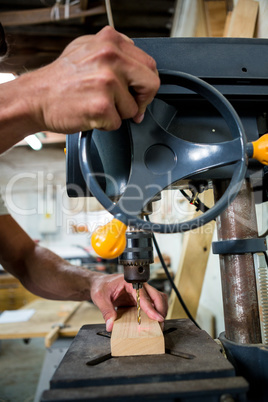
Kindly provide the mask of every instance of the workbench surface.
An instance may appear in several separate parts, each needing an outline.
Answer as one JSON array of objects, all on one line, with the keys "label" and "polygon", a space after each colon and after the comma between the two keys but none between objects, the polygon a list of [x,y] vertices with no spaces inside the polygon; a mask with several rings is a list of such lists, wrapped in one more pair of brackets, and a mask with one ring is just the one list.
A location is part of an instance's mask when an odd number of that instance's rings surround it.
[{"label": "workbench surface", "polygon": [[86,301],[82,302],[58,301],[41,299],[40,298],[22,307],[22,309],[33,309],[36,311],[28,321],[23,322],[0,324],[0,339],[25,339],[37,337],[45,337],[51,330],[54,325],[61,322],[75,307],[79,307],[66,323],[64,328],[60,329],[59,336],[66,337],[74,337],[82,326],[86,324],[93,324],[104,323],[104,320],[100,311],[95,305]]}]

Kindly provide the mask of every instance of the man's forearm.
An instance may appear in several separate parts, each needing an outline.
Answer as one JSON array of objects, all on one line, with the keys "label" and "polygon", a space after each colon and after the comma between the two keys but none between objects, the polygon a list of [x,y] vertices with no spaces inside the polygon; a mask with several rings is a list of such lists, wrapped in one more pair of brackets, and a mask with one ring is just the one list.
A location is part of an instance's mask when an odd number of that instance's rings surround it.
[{"label": "man's forearm", "polygon": [[[24,231],[9,214],[0,216],[0,262],[6,270],[19,279],[26,288],[35,294],[47,298],[57,300],[72,300],[77,301],[92,300],[101,311],[107,324],[107,331],[111,331],[113,323],[116,317],[115,306],[124,305],[131,305],[136,303],[136,292],[133,288],[132,284],[125,282],[122,274],[107,275],[93,272],[81,267],[76,267],[70,264],[48,249],[38,246]],[[148,316],[159,321],[163,321],[167,311],[167,300],[166,296],[145,283],[141,293],[141,306]]]},{"label": "man's forearm", "polygon": [[23,285],[31,292],[42,297],[57,300],[75,300],[79,301],[86,300],[90,300],[90,295],[93,277],[99,274],[90,271],[85,268],[74,266],[49,250],[40,246],[36,246],[33,251],[29,254],[25,260],[25,266],[24,273],[20,279]]},{"label": "man's forearm", "polygon": [[0,215],[0,262],[7,271],[19,279],[28,290],[40,296],[54,299],[85,300],[89,300],[92,282],[96,274],[80,267],[73,266],[51,251],[36,244],[10,215]]},{"label": "man's forearm", "polygon": [[31,74],[26,74],[12,81],[0,85],[0,153],[2,153],[21,140],[26,136],[35,133],[41,129],[35,121],[31,105],[34,99],[33,92],[38,89],[34,87],[31,78]]}]

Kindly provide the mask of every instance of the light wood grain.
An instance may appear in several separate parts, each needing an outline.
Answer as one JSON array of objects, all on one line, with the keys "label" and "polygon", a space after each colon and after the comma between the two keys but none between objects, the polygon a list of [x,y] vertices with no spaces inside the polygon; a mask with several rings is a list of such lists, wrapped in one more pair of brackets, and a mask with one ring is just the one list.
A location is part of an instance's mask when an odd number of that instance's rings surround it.
[{"label": "light wood grain", "polygon": [[197,37],[207,37],[208,35],[208,27],[207,22],[205,9],[204,0],[197,0],[197,20],[195,34],[194,36]]},{"label": "light wood grain", "polygon": [[60,319],[57,323],[52,326],[52,328],[46,336],[45,339],[45,346],[48,348],[58,339],[61,326],[62,327],[64,327],[64,325],[74,314],[78,309],[81,306],[82,302],[73,306],[73,308],[68,311],[66,315],[61,318]]},{"label": "light wood grain", "polygon": [[227,13],[226,6],[226,2],[223,0],[219,0],[213,1],[209,0],[204,2],[205,6],[206,17],[208,30],[208,36],[213,37],[222,37],[224,29]]},{"label": "light wood grain", "polygon": [[18,279],[7,273],[2,273],[4,274],[0,274],[0,311],[9,310],[15,310],[20,308],[32,301],[38,299],[38,297],[34,295],[24,288]]},{"label": "light wood grain", "polygon": [[231,20],[232,16],[232,11],[229,11],[227,14],[227,15],[226,19],[223,33],[223,37],[226,37],[228,34]]},{"label": "light wood grain", "polygon": [[[178,269],[174,281],[182,296],[191,314],[195,319],[199,303],[206,269],[212,241],[215,225],[215,221],[212,221],[198,229],[187,232],[184,234],[181,257]],[[170,297],[167,319],[186,318],[187,316],[179,301],[176,296],[173,290]],[[208,190],[201,194],[200,198],[207,206],[211,207],[214,203],[213,190]],[[197,217],[201,214],[200,211],[194,213],[193,217]]]},{"label": "light wood grain", "polygon": [[258,14],[259,5],[257,1],[251,0],[239,0],[237,4],[232,13],[231,19],[229,25],[228,30],[225,34],[226,37],[253,38],[255,32]]},{"label": "light wood grain", "polygon": [[62,329],[61,328],[59,333],[61,337],[74,337],[78,332],[83,325],[90,324],[104,324],[105,322],[101,312],[93,303],[83,302],[75,313],[68,321],[66,327]]},{"label": "light wood grain", "polygon": [[93,324],[104,323],[104,320],[100,311],[96,306],[91,303],[85,302],[64,301],[59,301],[40,299],[32,302],[24,306],[23,309],[34,309],[35,311],[34,315],[26,322],[14,323],[0,324],[0,339],[19,339],[39,337],[45,337],[50,332],[53,325],[59,322],[64,317],[68,316],[71,311],[77,306],[79,307],[74,314],[70,317],[66,323],[66,327],[59,330],[59,335],[65,337],[74,337],[83,325],[88,324]]},{"label": "light wood grain", "polygon": [[113,328],[111,339],[111,352],[112,356],[130,356],[141,355],[164,354],[165,352],[164,337],[159,322],[149,319],[147,315],[141,310],[141,324],[137,324],[137,310],[135,306],[130,308],[123,309],[118,309],[118,316]]}]

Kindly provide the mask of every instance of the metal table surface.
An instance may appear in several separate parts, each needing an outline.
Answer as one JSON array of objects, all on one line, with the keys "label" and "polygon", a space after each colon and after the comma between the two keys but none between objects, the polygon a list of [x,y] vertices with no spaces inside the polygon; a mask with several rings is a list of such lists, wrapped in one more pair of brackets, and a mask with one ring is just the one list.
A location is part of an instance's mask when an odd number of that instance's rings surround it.
[{"label": "metal table surface", "polygon": [[89,325],[83,326],[74,340],[50,382],[50,389],[44,392],[41,399],[42,402],[109,400],[123,400],[131,398],[142,400],[161,400],[200,401],[218,401],[222,395],[232,395],[233,400],[244,401],[247,384],[243,378],[235,376],[234,368],[221,352],[220,346],[204,331],[198,329],[189,319],[167,320],[164,328],[166,352],[164,355],[135,356],[131,357],[110,357],[110,339],[97,333],[106,331],[104,325]]}]

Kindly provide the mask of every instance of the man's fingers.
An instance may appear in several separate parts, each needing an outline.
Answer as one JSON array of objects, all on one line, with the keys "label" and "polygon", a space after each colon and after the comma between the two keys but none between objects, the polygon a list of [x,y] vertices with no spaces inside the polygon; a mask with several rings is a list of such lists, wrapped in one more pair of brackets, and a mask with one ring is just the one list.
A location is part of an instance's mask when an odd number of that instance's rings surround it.
[{"label": "man's fingers", "polygon": [[132,118],[138,114],[139,108],[135,98],[131,93],[127,85],[128,84],[123,85],[118,81],[116,90],[115,101],[117,111],[121,118],[122,119],[128,119]]},{"label": "man's fingers", "polygon": [[94,303],[100,310],[106,323],[106,328],[107,332],[111,332],[113,327],[113,324],[117,316],[114,306],[110,299],[108,299],[103,295],[96,295],[96,296],[93,301]]},{"label": "man's fingers", "polygon": [[[156,320],[163,323],[165,316],[166,318],[168,308],[167,295],[157,290],[145,282],[140,290],[140,305],[142,310],[147,314],[150,319]],[[125,284],[125,288],[127,292],[131,294],[136,304],[136,291],[131,284]]]},{"label": "man's fingers", "polygon": [[147,293],[146,288],[142,288],[140,291],[140,305],[142,309],[148,316],[150,318],[154,320],[156,320],[160,322],[164,321],[164,316],[159,312],[157,310],[153,305],[152,300],[149,294]]},{"label": "man's fingers", "polygon": [[101,37],[102,37],[103,40],[110,40],[119,42],[123,40],[122,39],[127,42],[130,43],[134,44],[133,40],[124,34],[121,33],[117,31],[113,28],[109,26],[106,26],[97,33],[96,36]]},{"label": "man's fingers", "polygon": [[[160,86],[160,81],[158,75],[154,74],[143,66],[143,72],[141,72],[141,75],[136,77],[137,81],[130,80],[131,87],[133,88],[135,100],[138,106],[138,113],[134,116],[134,121],[138,123],[141,121],[144,114],[148,105],[152,102]],[[133,79],[134,73],[132,77]]]},{"label": "man's fingers", "polygon": [[163,293],[156,290],[156,289],[149,285],[148,284],[144,284],[144,288],[149,296],[154,305],[155,309],[165,318],[167,314],[168,308],[168,300],[167,295]]}]

